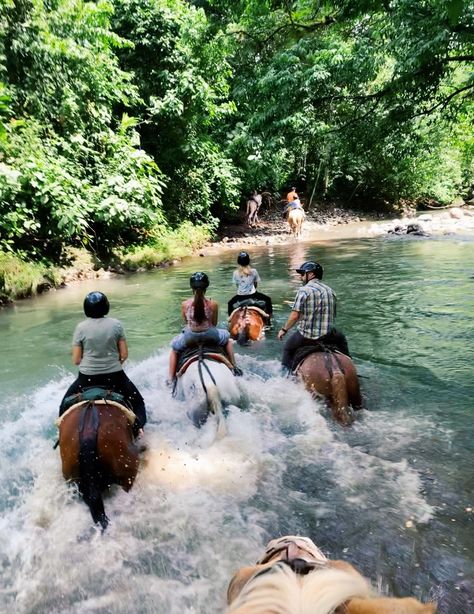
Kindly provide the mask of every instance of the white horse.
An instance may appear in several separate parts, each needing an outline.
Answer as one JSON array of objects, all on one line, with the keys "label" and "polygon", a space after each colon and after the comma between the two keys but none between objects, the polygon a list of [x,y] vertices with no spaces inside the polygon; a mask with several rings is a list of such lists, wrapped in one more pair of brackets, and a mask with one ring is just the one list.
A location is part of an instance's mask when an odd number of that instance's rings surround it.
[{"label": "white horse", "polygon": [[178,378],[178,395],[184,399],[189,407],[188,414],[195,426],[199,427],[206,423],[209,415],[215,415],[217,424],[217,439],[224,437],[227,431],[223,411],[223,407],[230,404],[239,405],[241,401],[242,395],[237,379],[226,364],[209,359],[204,358],[197,360],[190,365],[182,376]]},{"label": "white horse", "polygon": [[290,210],[288,214],[288,222],[290,229],[290,231],[296,238],[300,236],[302,232],[302,227],[305,216],[304,210],[300,208],[296,208]]},{"label": "white horse", "polygon": [[327,614],[435,614],[437,605],[433,603],[424,604],[413,598],[393,598],[376,596],[367,580],[351,565],[344,561],[330,561],[309,538],[297,536],[286,536],[269,542],[265,555],[254,566],[241,568],[232,578],[228,591],[228,601],[230,605],[226,614]]}]

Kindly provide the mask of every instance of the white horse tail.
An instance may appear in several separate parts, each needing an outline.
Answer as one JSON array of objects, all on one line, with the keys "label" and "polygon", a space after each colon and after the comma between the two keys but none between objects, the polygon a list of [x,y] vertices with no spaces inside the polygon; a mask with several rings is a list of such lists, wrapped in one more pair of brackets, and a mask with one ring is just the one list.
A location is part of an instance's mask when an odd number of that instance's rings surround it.
[{"label": "white horse tail", "polygon": [[337,607],[354,597],[368,598],[371,593],[369,584],[360,574],[334,569],[329,569],[314,571],[305,576],[297,576],[285,563],[278,563],[270,570],[257,576],[246,584],[240,594],[229,608],[227,614],[277,614],[332,614]]},{"label": "white horse tail", "polygon": [[207,397],[208,411],[215,415],[217,423],[216,439],[222,439],[227,433],[227,428],[223,412],[222,402],[219,391],[216,385],[207,384]]}]

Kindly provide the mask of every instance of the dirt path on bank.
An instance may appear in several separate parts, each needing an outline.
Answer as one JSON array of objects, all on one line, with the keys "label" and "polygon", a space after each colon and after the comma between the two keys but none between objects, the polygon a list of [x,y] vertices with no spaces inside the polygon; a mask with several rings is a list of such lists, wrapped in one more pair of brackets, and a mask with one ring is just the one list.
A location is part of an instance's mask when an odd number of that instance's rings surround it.
[{"label": "dirt path on bank", "polygon": [[[202,255],[214,255],[230,249],[247,249],[252,246],[287,244],[297,241],[333,241],[347,239],[364,238],[387,235],[395,238],[406,234],[408,225],[416,223],[425,234],[424,237],[459,234],[470,235],[474,233],[474,206],[439,211],[416,213],[415,212],[397,219],[392,215],[365,214],[334,207],[323,211],[315,211],[308,215],[304,223],[302,236],[296,240],[290,233],[288,224],[280,215],[272,214],[263,216],[258,228],[250,228],[244,223],[227,225],[220,229],[218,239],[196,252]],[[392,233],[395,228],[398,232]]]}]

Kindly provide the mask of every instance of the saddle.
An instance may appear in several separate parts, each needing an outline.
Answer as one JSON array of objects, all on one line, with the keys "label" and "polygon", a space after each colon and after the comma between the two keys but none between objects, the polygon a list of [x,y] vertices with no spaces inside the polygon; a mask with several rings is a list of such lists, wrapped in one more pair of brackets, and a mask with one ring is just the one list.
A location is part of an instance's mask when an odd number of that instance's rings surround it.
[{"label": "saddle", "polygon": [[339,347],[333,344],[328,344],[322,343],[317,340],[315,340],[314,344],[302,346],[297,349],[293,359],[291,370],[295,373],[305,358],[310,355],[316,353],[341,353]]},{"label": "saddle", "polygon": [[179,354],[178,358],[177,375],[178,378],[184,374],[190,365],[200,359],[206,359],[225,364],[230,370],[233,370],[233,366],[220,346],[206,346],[205,345],[192,348],[188,348]]},{"label": "saddle", "polygon": [[229,322],[237,311],[245,307],[257,313],[265,319],[269,320],[270,318],[269,314],[265,312],[264,308],[265,306],[265,301],[261,300],[249,299],[244,299],[246,300],[235,302],[232,306],[237,305],[233,310],[228,319]]},{"label": "saddle", "polygon": [[128,406],[123,395],[110,390],[99,388],[90,388],[66,398],[64,402],[65,411],[56,421],[56,425],[59,426],[66,415],[70,414],[76,409],[92,402],[101,405],[110,405],[115,407],[124,413],[128,421],[133,425],[137,417]]},{"label": "saddle", "polygon": [[113,391],[113,390],[96,387],[87,388],[80,392],[67,397],[65,398],[63,406],[65,411],[72,407],[74,405],[84,401],[97,401],[95,400],[113,401],[127,407],[127,404],[123,395]]}]

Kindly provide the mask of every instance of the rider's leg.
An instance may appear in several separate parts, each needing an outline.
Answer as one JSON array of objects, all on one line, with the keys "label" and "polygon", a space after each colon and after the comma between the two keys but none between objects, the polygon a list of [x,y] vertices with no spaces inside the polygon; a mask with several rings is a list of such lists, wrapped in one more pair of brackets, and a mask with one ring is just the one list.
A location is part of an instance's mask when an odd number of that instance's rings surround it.
[{"label": "rider's leg", "polygon": [[169,373],[168,377],[170,381],[174,381],[173,380],[176,376],[177,367],[178,359],[178,353],[175,349],[171,349],[169,357]]},{"label": "rider's leg", "polygon": [[286,368],[291,371],[294,357],[297,349],[302,345],[304,338],[297,329],[285,342],[283,349],[282,360],[282,365]]}]

